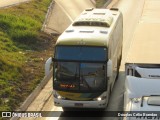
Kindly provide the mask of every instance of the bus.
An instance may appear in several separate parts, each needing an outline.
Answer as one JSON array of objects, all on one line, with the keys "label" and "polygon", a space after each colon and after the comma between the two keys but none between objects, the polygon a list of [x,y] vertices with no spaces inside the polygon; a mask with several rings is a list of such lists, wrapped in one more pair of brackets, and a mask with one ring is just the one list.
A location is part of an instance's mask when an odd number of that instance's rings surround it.
[{"label": "bus", "polygon": [[55,47],[54,56],[50,58],[46,61],[46,65],[45,70],[46,76],[49,72],[49,66],[53,65],[53,89],[54,105],[59,106],[66,110],[69,108],[94,108],[105,109],[108,103],[112,89],[119,71],[119,68],[121,60],[122,53],[123,31],[123,17],[121,12],[117,8],[105,9],[90,8],[84,10],[79,17],[75,19],[71,25],[61,34],[56,42]]}]

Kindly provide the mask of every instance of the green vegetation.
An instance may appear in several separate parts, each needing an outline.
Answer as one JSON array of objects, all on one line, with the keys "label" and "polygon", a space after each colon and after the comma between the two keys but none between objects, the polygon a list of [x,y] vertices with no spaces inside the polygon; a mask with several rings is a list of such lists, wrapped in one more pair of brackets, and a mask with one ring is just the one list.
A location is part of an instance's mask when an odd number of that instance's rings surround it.
[{"label": "green vegetation", "polygon": [[49,5],[52,0],[35,0],[30,2],[21,4],[21,5],[13,7],[0,10],[0,111],[15,110],[25,99],[40,81],[44,75],[43,70],[44,63],[46,58],[51,55],[51,45],[53,41],[51,36],[47,35],[44,33],[40,32]]},{"label": "green vegetation", "polygon": [[96,8],[100,8],[109,0],[96,0]]}]

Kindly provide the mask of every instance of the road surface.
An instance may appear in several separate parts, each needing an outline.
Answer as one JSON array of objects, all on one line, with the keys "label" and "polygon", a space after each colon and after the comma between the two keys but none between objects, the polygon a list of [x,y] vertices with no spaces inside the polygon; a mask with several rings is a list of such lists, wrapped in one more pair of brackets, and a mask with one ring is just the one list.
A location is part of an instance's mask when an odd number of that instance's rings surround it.
[{"label": "road surface", "polygon": [[71,20],[74,20],[77,16],[78,15],[86,8],[89,8],[94,7],[92,2],[89,0],[56,0],[56,3],[60,5],[64,10],[67,14],[68,12],[69,17],[70,15]]},{"label": "road surface", "polygon": [[51,9],[51,14],[46,24],[46,28],[45,31],[49,33],[52,33],[53,31],[58,33],[62,33],[72,22],[84,9],[89,8],[93,8],[94,6],[94,4],[89,0],[55,0],[55,3],[52,10]]},{"label": "road surface", "polygon": [[20,4],[20,3],[29,1],[31,0],[0,0],[0,8],[7,7],[9,7],[13,5]]}]

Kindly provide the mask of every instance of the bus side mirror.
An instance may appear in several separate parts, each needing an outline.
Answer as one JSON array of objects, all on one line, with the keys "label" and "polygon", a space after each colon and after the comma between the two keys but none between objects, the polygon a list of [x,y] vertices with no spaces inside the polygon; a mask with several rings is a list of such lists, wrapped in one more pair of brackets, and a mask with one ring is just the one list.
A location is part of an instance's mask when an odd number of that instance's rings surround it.
[{"label": "bus side mirror", "polygon": [[113,70],[112,69],[112,61],[109,59],[107,63],[107,77],[111,77],[112,75]]},{"label": "bus side mirror", "polygon": [[52,57],[51,57],[46,61],[45,66],[45,76],[49,75],[50,71],[50,69],[52,62]]}]

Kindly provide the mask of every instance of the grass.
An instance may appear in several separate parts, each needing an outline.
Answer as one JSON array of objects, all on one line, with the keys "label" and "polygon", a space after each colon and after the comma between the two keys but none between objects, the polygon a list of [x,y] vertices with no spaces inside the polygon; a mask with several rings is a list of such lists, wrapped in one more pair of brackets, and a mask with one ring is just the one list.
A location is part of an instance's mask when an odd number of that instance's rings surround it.
[{"label": "grass", "polygon": [[45,59],[53,53],[51,53],[52,49],[51,42],[53,42],[52,37],[40,31],[49,5],[52,0],[35,0],[17,6],[0,10],[0,111],[7,111],[14,110],[18,108],[21,102],[23,102],[30,93],[41,80],[44,75],[44,69],[42,65],[44,66]]},{"label": "grass", "polygon": [[100,8],[104,6],[103,5],[109,0],[96,0],[96,8]]}]

